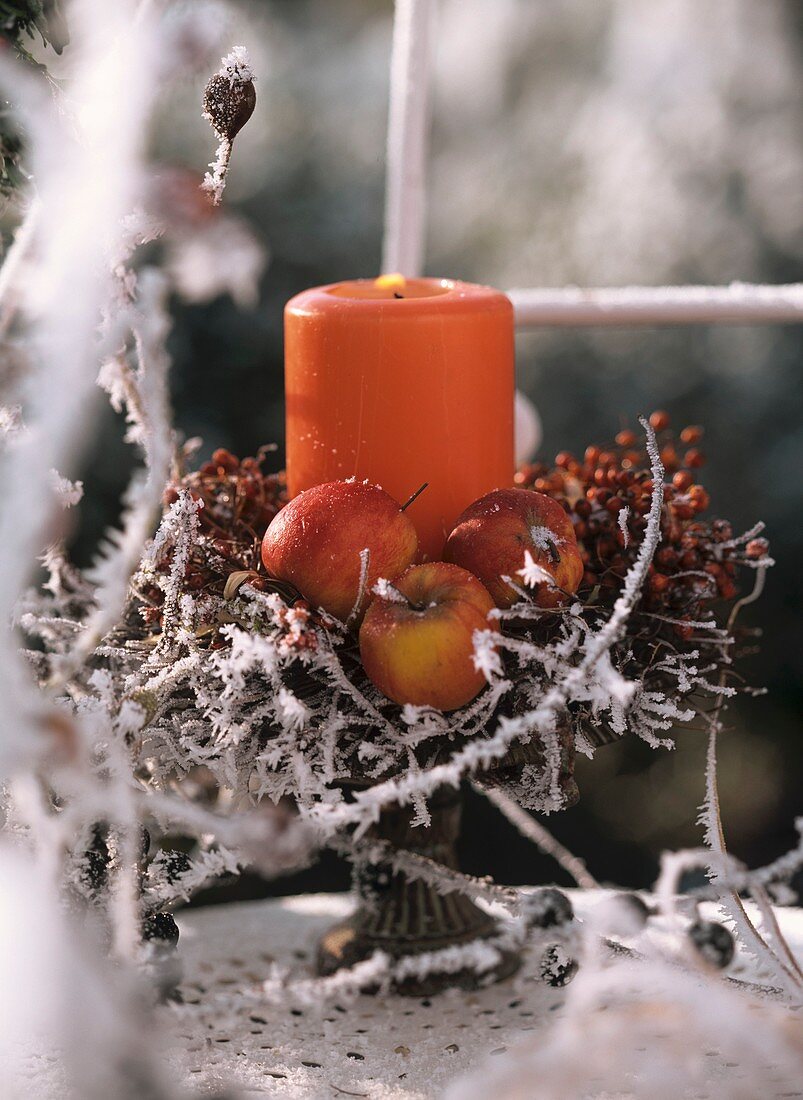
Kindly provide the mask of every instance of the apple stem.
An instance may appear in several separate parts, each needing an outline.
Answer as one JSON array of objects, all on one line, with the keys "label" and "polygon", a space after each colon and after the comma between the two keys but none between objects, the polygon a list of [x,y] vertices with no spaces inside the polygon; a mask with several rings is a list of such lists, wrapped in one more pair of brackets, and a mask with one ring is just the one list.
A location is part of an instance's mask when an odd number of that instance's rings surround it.
[{"label": "apple stem", "polygon": [[426,610],[426,605],[422,603],[414,601],[389,581],[385,581],[385,597],[402,604],[406,605],[408,609],[419,612]]},{"label": "apple stem", "polygon": [[401,507],[399,511],[404,512],[418,497],[428,486],[429,482],[425,482],[419,487]]},{"label": "apple stem", "polygon": [[553,564],[556,564],[560,562],[560,555],[553,539],[546,539],[546,548],[548,557]]}]

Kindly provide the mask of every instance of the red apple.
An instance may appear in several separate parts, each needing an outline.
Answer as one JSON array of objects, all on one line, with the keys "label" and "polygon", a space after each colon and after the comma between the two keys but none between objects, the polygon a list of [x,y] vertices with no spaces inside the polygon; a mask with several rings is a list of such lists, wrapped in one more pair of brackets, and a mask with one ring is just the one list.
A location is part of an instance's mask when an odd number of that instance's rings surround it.
[{"label": "red apple", "polygon": [[489,628],[488,614],[494,607],[490,594],[475,576],[457,566],[440,561],[411,567],[374,599],[367,611],[359,633],[360,654],[365,671],[374,684],[390,699],[399,704],[427,705],[446,711],[458,709],[476,697],[487,681],[473,663],[473,631]]},{"label": "red apple", "polygon": [[511,488],[495,490],[471,504],[460,516],[446,543],[444,558],[475,574],[489,590],[499,608],[508,608],[521,598],[502,577],[507,576],[517,583],[523,580],[518,572],[525,566],[525,551],[529,551],[533,561],[554,578],[554,586],[545,581],[532,589],[535,602],[542,607],[556,607],[563,601],[562,592],[573,593],[579,586],[584,570],[572,522],[560,504],[546,495],[526,489]]},{"label": "red apple", "polygon": [[[351,479],[319,485],[299,493],[270,522],[262,542],[262,560],[271,576],[292,583],[308,601],[345,623],[353,614],[353,621],[359,623],[372,596],[373,585],[380,577],[395,578],[411,564],[417,551],[417,536],[414,526],[397,501],[379,487],[368,482]],[[361,599],[360,588],[363,566],[361,552],[368,550],[368,565]]]}]

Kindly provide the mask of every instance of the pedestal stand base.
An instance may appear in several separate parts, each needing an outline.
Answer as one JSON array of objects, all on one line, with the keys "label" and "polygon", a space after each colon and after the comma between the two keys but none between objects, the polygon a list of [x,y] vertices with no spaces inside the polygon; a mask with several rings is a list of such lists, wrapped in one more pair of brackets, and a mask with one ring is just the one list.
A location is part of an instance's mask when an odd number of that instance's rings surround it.
[{"label": "pedestal stand base", "polygon": [[[459,967],[460,960],[444,959],[440,969],[437,957],[427,961],[426,972],[395,980],[394,991],[408,996],[428,996],[450,988],[475,989],[510,976],[518,969],[521,959],[517,950],[493,942],[500,932],[497,922],[462,893],[442,894],[423,880],[412,880],[385,864],[355,866],[355,883],[361,903],[355,913],[329,930],[320,940],[317,958],[317,972],[325,977],[364,960],[380,950],[394,961],[488,941],[500,957],[494,966],[473,968],[468,949],[465,967]],[[431,824],[427,827],[412,825],[412,811],[407,807],[392,807],[383,813],[372,834],[399,849],[417,852],[452,868],[457,865],[455,846],[460,824],[461,795],[451,789],[438,792],[430,804]]]},{"label": "pedestal stand base", "polygon": [[[428,997],[450,989],[475,990],[502,980],[514,974],[522,964],[518,951],[496,948],[500,956],[500,962],[490,969],[479,971],[468,966],[457,971],[432,969],[424,976],[409,977],[392,982],[393,991],[403,996],[418,997]],[[317,963],[317,972],[323,976],[329,975],[344,967],[350,967],[370,957],[380,946],[367,943],[361,931],[359,914],[354,914],[351,918],[333,927],[321,939],[318,950]],[[499,930],[493,927],[490,935]],[[363,992],[377,992],[369,989]]]}]

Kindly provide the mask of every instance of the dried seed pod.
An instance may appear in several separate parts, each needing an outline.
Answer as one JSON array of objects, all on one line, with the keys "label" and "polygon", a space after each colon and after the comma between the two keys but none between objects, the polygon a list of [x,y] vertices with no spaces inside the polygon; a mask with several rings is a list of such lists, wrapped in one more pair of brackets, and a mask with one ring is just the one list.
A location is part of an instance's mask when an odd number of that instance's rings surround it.
[{"label": "dried seed pod", "polygon": [[218,136],[231,142],[250,118],[255,108],[256,96],[253,80],[245,81],[218,73],[209,80],[205,88],[203,104],[204,114]]},{"label": "dried seed pod", "polygon": [[541,979],[554,988],[560,988],[566,986],[572,981],[579,969],[577,961],[569,955],[561,945],[553,945],[548,948],[541,957],[540,966]]},{"label": "dried seed pod", "polygon": [[556,888],[546,887],[535,891],[522,897],[521,904],[522,912],[528,928],[539,928],[544,929],[569,924],[574,918],[573,908],[567,896]]},{"label": "dried seed pod", "polygon": [[725,969],[733,959],[735,951],[735,943],[732,933],[723,925],[715,921],[697,920],[688,928],[688,934],[692,943],[704,960],[718,969]]},{"label": "dried seed pod", "polygon": [[147,915],[143,920],[142,931],[143,939],[147,941],[156,941],[173,947],[178,943],[179,935],[179,930],[172,915],[168,913],[160,912]]},{"label": "dried seed pod", "polygon": [[593,911],[595,923],[609,935],[626,937],[637,935],[646,926],[651,910],[640,897],[633,893],[618,893],[597,904]]},{"label": "dried seed pod", "polygon": [[209,121],[219,140],[219,145],[215,161],[210,164],[211,171],[206,174],[201,188],[211,194],[214,205],[220,204],[225,186],[233,140],[254,112],[256,100],[252,71],[245,47],[236,47],[222,61],[222,67],[208,82],[205,89],[203,117]]}]

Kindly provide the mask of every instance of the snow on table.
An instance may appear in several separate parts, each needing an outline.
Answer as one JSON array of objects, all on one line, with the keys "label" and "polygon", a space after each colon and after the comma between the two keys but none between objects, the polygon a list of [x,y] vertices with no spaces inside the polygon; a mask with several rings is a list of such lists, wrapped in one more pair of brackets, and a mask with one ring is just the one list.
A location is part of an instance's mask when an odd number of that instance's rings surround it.
[{"label": "snow on table", "polygon": [[[292,968],[294,978],[311,977],[317,939],[325,928],[348,913],[353,903],[349,895],[311,895],[185,911],[179,915],[183,1002],[161,1010],[177,1040],[179,1069],[189,1086],[203,1095],[235,1089],[235,1095],[309,1097],[427,1098],[440,1095],[452,1081],[483,1066],[489,1067],[559,1018],[567,990],[551,988],[539,978],[540,950],[529,951],[517,976],[477,992],[449,991],[433,998],[413,999],[396,996],[368,996],[310,1004],[266,996],[263,984],[276,975],[276,967]],[[707,1072],[717,1095],[728,1094],[729,1081],[741,1096],[746,1083],[740,1065],[720,1059],[716,1050],[705,1050]],[[803,951],[803,911],[779,910],[779,919],[794,951]],[[600,892],[569,891],[580,918],[600,898]],[[773,1092],[773,1067],[768,1065],[764,1096],[803,1096],[780,1081]],[[750,981],[749,960],[738,956],[728,974]],[[657,1024],[655,1042],[662,1041]]]}]

